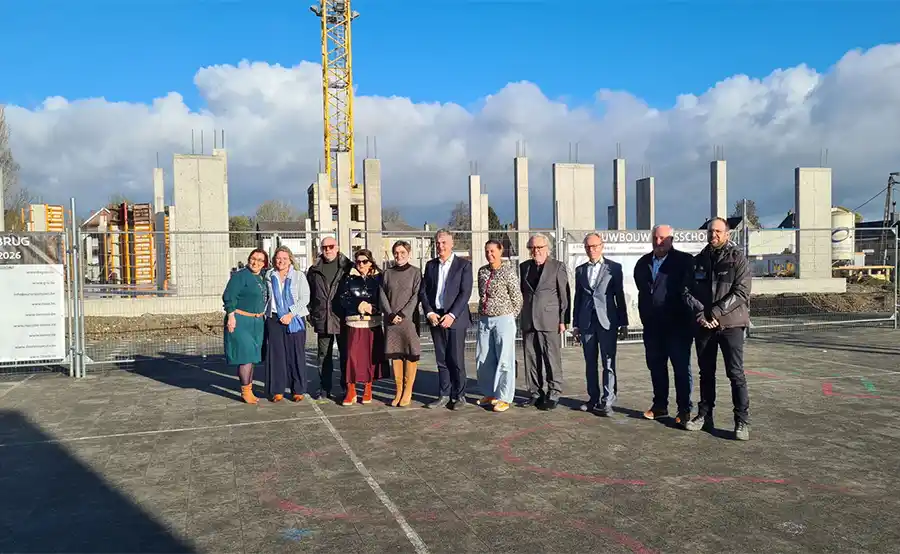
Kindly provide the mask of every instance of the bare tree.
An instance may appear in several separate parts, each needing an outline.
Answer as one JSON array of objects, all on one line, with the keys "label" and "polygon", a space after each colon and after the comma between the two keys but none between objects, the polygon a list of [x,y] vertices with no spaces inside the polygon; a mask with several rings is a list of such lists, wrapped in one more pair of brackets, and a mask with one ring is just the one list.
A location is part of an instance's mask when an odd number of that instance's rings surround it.
[{"label": "bare tree", "polygon": [[280,200],[268,200],[260,205],[257,209],[255,215],[254,220],[258,222],[278,222],[301,221],[307,217],[307,213],[298,211],[295,207],[288,203]]},{"label": "bare tree", "polygon": [[19,186],[18,179],[18,174],[20,167],[13,157],[10,142],[10,129],[6,121],[4,105],[0,105],[0,169],[2,169],[2,189],[4,213],[3,215],[7,230],[24,230],[24,222],[20,216],[22,209],[32,202],[32,197],[25,188]]},{"label": "bare tree", "polygon": [[465,201],[461,201],[457,203],[452,211],[447,225],[449,230],[454,230],[467,231],[464,233],[454,233],[454,239],[455,247],[459,249],[469,249],[472,240],[471,229],[471,218],[470,214],[469,203]]},{"label": "bare tree", "polygon": [[406,222],[398,208],[393,207],[389,207],[384,209],[382,215],[382,219],[383,223],[406,223]]},{"label": "bare tree", "polygon": [[[761,228],[761,226],[756,207],[755,201],[748,199],[746,202],[746,213],[747,223],[751,227]],[[739,200],[735,204],[732,212],[731,217],[742,217],[744,209],[743,200]]]}]

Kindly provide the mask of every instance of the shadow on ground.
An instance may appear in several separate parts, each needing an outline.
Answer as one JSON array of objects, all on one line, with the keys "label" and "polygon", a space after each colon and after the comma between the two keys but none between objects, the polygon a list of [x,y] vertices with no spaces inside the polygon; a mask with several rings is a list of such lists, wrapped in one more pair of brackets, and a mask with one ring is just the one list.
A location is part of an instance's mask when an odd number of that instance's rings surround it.
[{"label": "shadow on ground", "polygon": [[164,526],[108,484],[104,479],[74,457],[17,411],[1,410],[0,418],[0,443],[13,445],[0,446],[0,491],[0,552],[35,553],[157,553],[194,552],[193,548],[175,536]]}]

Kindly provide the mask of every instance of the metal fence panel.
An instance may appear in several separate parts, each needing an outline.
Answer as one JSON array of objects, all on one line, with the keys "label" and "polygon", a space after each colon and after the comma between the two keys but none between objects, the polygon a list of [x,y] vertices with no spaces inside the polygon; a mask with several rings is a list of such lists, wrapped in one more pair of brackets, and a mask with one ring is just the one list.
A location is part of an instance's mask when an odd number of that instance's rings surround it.
[{"label": "metal fence panel", "polygon": [[[14,283],[10,283],[10,289],[16,296],[23,297],[34,296],[37,302],[35,315],[41,318],[43,310],[53,312],[59,308],[62,312],[63,354],[59,357],[41,357],[22,360],[0,361],[0,376],[16,375],[40,372],[68,372],[71,376],[74,372],[72,352],[74,343],[75,331],[73,327],[73,274],[71,262],[71,240],[66,232],[30,232],[17,231],[0,233],[3,256],[10,256],[9,264],[4,264],[0,260],[0,269],[6,266],[13,273],[13,257],[17,263],[25,261],[27,267],[59,266],[52,271],[54,277],[39,286],[52,286],[62,280],[62,306],[55,306],[55,298],[47,296],[47,291],[39,290],[19,290]],[[52,324],[45,320],[41,324],[42,328],[40,334],[52,339],[53,331],[45,327]],[[24,309],[17,300],[13,307],[5,306],[6,311]],[[12,314],[8,311],[4,315],[8,322],[23,314]],[[3,340],[14,341],[13,337],[6,335]],[[22,242],[23,238],[32,239],[26,244]],[[7,277],[21,280],[22,276]]]},{"label": "metal fence panel", "polygon": [[[147,359],[221,356],[223,327],[222,292],[231,273],[244,265],[252,249],[261,248],[271,255],[278,246],[288,246],[294,254],[298,269],[307,270],[316,260],[322,238],[336,233],[306,231],[228,232],[109,231],[76,232],[77,264],[67,261],[68,267],[80,266],[78,277],[66,288],[83,325],[85,364],[126,364]],[[855,233],[850,264],[834,260],[835,249],[847,256],[847,244],[833,246],[834,230],[774,230],[744,232],[733,236],[748,255],[754,277],[751,314],[754,333],[830,325],[897,325],[897,286],[896,267],[898,239],[894,229],[871,229]],[[385,267],[392,262],[391,248],[399,239],[412,245],[412,263],[421,269],[434,255],[434,231],[428,230],[352,232],[350,248],[340,248],[348,257],[357,248],[368,247]],[[574,279],[574,268],[585,255],[581,241],[588,231],[567,230],[518,232],[506,230],[481,234],[502,241],[509,259],[517,264],[530,256],[521,250],[528,236],[539,232],[549,238],[553,257],[565,261]],[[651,250],[650,231],[599,231],[607,243],[606,255],[626,266],[626,297],[636,305],[636,295],[629,283],[637,257]],[[705,231],[679,229],[675,246],[691,253],[699,252],[705,241]],[[453,230],[456,255],[473,258],[469,249],[476,233]],[[635,305],[630,312],[631,333],[627,340],[640,340],[640,322]],[[477,322],[477,289],[474,285],[469,309]],[[473,270],[486,263],[480,248],[473,259]],[[427,326],[422,331],[423,348],[433,348]],[[476,331],[473,325],[467,339],[470,350],[474,350]],[[316,336],[309,332],[309,348],[314,348]],[[79,350],[77,339],[72,341],[73,349]],[[887,259],[887,264],[870,263]]]}]

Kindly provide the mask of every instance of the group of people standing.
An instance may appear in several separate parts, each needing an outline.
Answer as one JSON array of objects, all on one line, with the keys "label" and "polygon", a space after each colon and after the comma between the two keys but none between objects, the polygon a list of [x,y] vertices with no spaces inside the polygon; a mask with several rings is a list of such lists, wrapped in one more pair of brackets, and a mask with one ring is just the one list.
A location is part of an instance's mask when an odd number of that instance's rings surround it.
[{"label": "group of people standing", "polygon": [[[436,257],[427,262],[423,271],[410,264],[411,244],[398,240],[392,247],[394,263],[382,271],[368,249],[355,250],[352,261],[339,251],[335,238],[322,238],[320,255],[305,276],[295,267],[289,248],[276,249],[273,268],[269,270],[266,252],[254,249],[245,268],[233,274],[223,297],[226,315],[225,351],[229,364],[237,365],[244,401],[257,403],[252,391],[253,365],[266,360],[266,395],[274,402],[282,400],[287,387],[293,401],[302,401],[306,392],[304,316],[316,333],[319,386],[313,397],[333,398],[333,352],[337,345],[342,405],[354,405],[359,398],[357,386],[362,385],[362,404],[371,403],[373,382],[391,372],[397,388],[391,406],[409,406],[421,351],[421,313],[430,329],[438,372],[437,398],[425,407],[463,409],[467,404],[466,335],[473,322],[468,300],[477,281],[476,372],[481,398],[477,403],[499,413],[508,410],[515,397],[517,331],[521,327],[528,397],[520,404],[548,411],[557,407],[562,393],[562,338],[569,324],[583,351],[588,399],[579,409],[611,417],[618,393],[616,358],[618,340],[627,335],[629,325],[622,265],[603,256],[604,243],[600,233],[588,233],[583,244],[588,261],[575,268],[573,299],[565,263],[550,258],[550,241],[541,233],[528,240],[530,259],[517,265],[504,259],[504,244],[491,238],[485,245],[486,262],[474,276],[471,260],[454,255],[452,233],[441,230],[434,237]],[[719,218],[709,221],[708,245],[695,256],[674,249],[672,227],[658,224],[652,231],[652,251],[637,261],[634,271],[646,358],[654,390],[652,406],[642,415],[649,420],[668,416],[669,362],[674,370],[677,410],[676,423],[688,430],[711,429],[715,394],[715,376],[718,348],[723,351],[726,373],[732,384],[736,439],[749,439],[749,397],[743,370],[743,334],[749,323],[750,272],[745,256],[729,239],[727,221]],[[692,417],[691,343],[696,347],[700,377],[700,399],[697,416]]]}]

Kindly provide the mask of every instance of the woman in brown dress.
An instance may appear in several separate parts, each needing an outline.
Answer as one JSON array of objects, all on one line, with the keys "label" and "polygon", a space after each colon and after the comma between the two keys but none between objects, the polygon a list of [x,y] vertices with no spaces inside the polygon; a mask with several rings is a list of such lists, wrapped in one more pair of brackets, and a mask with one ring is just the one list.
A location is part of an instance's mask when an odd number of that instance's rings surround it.
[{"label": "woman in brown dress", "polygon": [[344,329],[347,353],[346,374],[347,393],[342,404],[348,406],[355,404],[357,398],[356,383],[364,383],[363,404],[372,402],[372,384],[375,379],[381,378],[381,368],[384,352],[384,341],[380,295],[382,273],[373,262],[371,252],[365,248],[354,253],[354,266],[343,279],[337,296],[340,300],[344,316]]},{"label": "woman in brown dress", "polygon": [[392,248],[395,265],[384,272],[382,282],[381,308],[385,321],[385,358],[391,362],[396,388],[396,394],[390,405],[404,407],[410,404],[418,363],[421,353],[421,345],[419,335],[419,320],[418,299],[422,276],[420,269],[409,263],[411,245],[405,241],[397,241]]}]

